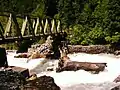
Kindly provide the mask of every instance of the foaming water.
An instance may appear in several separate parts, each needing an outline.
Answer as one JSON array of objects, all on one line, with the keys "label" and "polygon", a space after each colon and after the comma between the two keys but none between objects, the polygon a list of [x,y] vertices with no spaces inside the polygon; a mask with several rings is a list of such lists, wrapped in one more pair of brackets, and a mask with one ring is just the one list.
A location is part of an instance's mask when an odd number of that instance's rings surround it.
[{"label": "foaming water", "polygon": [[[49,67],[53,67],[55,71],[56,65],[57,67],[58,60],[45,60],[44,58],[38,59],[33,59],[28,62],[27,63],[27,59],[20,59],[22,58],[17,59],[13,57],[15,55],[9,54],[7,55],[8,59],[8,64],[14,66],[18,66],[30,69],[32,71],[37,73],[37,76],[47,75],[48,76],[52,76],[54,78],[55,82],[57,85],[62,87],[63,89],[61,90],[81,90],[79,89],[77,89],[79,85],[79,88],[87,87],[86,89],[80,89],[82,90],[110,90],[107,88],[111,88],[113,84],[115,86],[116,84],[112,82],[119,74],[120,76],[120,56],[116,56],[112,54],[104,54],[106,53],[99,54],[95,54],[77,53],[73,53],[75,54],[70,54],[68,55],[72,61],[95,62],[106,62],[107,64],[107,66],[104,71],[99,73],[100,74],[93,74],[89,72],[83,70],[73,71],[62,71],[64,72],[57,73],[54,71],[47,71],[45,70]],[[76,88],[76,89],[72,87],[76,85]],[[108,89],[102,89],[103,87]],[[100,89],[95,89],[95,88],[99,88]],[[98,85],[95,85],[96,84]],[[71,89],[70,88],[71,86]]]}]

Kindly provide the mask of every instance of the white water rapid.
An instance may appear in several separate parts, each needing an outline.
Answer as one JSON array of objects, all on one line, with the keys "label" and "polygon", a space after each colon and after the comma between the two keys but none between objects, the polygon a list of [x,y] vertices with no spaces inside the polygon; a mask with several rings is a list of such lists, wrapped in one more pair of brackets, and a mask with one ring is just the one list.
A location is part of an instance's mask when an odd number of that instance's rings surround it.
[{"label": "white water rapid", "polygon": [[120,83],[113,83],[113,81],[119,74],[120,76],[120,56],[116,56],[112,54],[104,54],[106,53],[98,54],[91,54],[81,53],[69,54],[70,59],[74,61],[80,61],[100,62],[106,62],[107,64],[107,66],[104,71],[99,73],[100,74],[92,74],[88,72],[83,70],[73,71],[66,71],[59,73],[54,72],[56,71],[46,71],[46,68],[49,67],[54,67],[54,70],[57,65],[58,60],[46,60],[46,63],[44,63],[42,62],[46,59],[43,58],[39,59],[35,59],[29,60],[27,63],[27,59],[23,58],[14,58],[15,53],[8,53],[7,57],[8,61],[8,64],[11,66],[17,66],[25,68],[27,68],[32,71],[38,74],[36,75],[39,76],[45,75],[49,76],[52,76],[54,79],[56,84],[61,87],[62,90],[109,90],[116,85]]}]

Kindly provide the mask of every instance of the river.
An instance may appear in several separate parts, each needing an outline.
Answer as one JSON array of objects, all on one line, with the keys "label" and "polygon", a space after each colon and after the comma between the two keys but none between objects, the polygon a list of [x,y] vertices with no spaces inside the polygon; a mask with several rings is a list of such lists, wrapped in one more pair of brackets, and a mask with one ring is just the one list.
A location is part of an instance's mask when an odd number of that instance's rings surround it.
[{"label": "river", "polygon": [[[28,68],[33,74],[33,72],[37,74],[38,77],[44,75],[52,76],[54,79],[56,84],[61,87],[62,90],[109,90],[116,85],[120,84],[118,83],[113,83],[113,81],[119,74],[120,76],[120,55],[118,56],[111,54],[102,53],[100,54],[93,54],[79,53],[69,54],[70,59],[74,61],[81,61],[86,62],[84,61],[91,62],[106,62],[107,64],[107,66],[104,71],[99,73],[100,74],[93,74],[89,72],[83,70],[73,71],[65,71],[60,73],[56,73],[55,71],[56,65],[57,67],[58,60],[45,60],[44,58],[36,59],[32,59],[28,61],[28,59],[24,58],[15,58],[13,57],[17,54],[14,52],[8,52],[7,57],[8,62],[9,66],[17,66],[25,68]],[[45,69],[52,67],[54,68],[54,71],[48,71]]]}]

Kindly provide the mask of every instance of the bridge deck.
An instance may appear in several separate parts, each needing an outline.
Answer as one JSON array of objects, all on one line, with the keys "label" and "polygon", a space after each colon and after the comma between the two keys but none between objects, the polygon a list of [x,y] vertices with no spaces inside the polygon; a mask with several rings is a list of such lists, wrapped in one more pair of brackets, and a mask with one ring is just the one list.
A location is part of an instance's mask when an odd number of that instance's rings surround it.
[{"label": "bridge deck", "polygon": [[[4,39],[0,37],[0,44],[2,44],[12,42],[25,40],[29,40],[34,39],[32,40],[38,39],[45,36],[54,35],[59,33],[53,33],[51,34],[44,34],[46,35],[42,34],[36,34],[35,36],[31,35],[22,36],[22,38],[18,37],[19,36],[13,37],[5,37]],[[58,34],[62,34],[64,33],[60,33]]]}]

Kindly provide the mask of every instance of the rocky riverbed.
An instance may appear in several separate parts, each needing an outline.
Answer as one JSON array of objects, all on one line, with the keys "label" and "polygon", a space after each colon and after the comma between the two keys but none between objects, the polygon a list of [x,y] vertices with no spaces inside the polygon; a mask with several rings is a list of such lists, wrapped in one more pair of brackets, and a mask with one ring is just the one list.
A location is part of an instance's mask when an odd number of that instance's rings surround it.
[{"label": "rocky riverbed", "polygon": [[[99,54],[92,54],[80,53],[68,54],[71,60],[75,61],[79,61],[84,62],[84,61],[97,62],[106,62],[107,64],[107,66],[104,71],[99,73],[100,74],[93,74],[89,72],[83,70],[73,71],[66,71],[58,73],[56,73],[55,69],[57,65],[58,61],[59,60],[48,60],[43,58],[33,59],[32,59],[28,61],[27,58],[15,58],[13,57],[17,54],[15,53],[8,53],[7,57],[8,59],[8,64],[11,66],[17,66],[29,69],[31,73],[36,73],[38,77],[45,75],[53,77],[55,82],[59,87],[60,85],[61,90],[110,90],[114,87],[118,85],[119,85],[119,83],[115,83],[113,82],[115,78],[119,75],[120,75],[120,57],[119,55],[115,56],[117,55],[103,53]],[[53,68],[54,71],[47,71],[48,68]],[[118,88],[117,90],[119,90]]]}]

